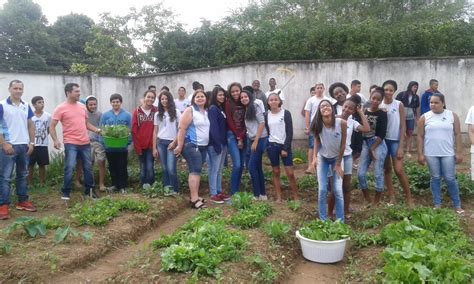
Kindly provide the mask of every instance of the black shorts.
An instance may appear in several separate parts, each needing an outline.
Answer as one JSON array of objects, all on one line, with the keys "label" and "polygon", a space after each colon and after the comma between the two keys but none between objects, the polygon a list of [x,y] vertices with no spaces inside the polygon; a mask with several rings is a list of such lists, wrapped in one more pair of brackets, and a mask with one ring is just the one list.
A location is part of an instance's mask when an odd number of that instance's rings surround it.
[{"label": "black shorts", "polygon": [[46,146],[36,146],[33,151],[30,157],[29,158],[29,166],[33,166],[37,163],[40,167],[41,166],[49,165],[49,156],[48,147]]}]

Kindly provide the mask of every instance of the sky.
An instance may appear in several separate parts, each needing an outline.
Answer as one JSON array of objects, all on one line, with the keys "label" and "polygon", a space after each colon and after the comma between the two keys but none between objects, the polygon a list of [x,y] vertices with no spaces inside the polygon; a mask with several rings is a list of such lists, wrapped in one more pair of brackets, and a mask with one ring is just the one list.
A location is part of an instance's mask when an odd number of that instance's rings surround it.
[{"label": "sky", "polygon": [[[32,1],[40,5],[50,24],[54,23],[58,16],[66,15],[72,12],[81,14],[85,14],[97,22],[101,13],[106,12],[110,12],[114,15],[123,15],[127,13],[130,7],[135,7],[138,9],[145,5],[151,5],[159,2],[159,0],[136,0],[132,1],[126,0],[105,1],[97,0],[34,0]],[[204,18],[213,22],[217,21],[227,15],[233,9],[245,6],[250,0],[163,0],[165,6],[172,9],[177,16],[176,20],[186,25],[187,29],[199,27],[201,18]],[[7,0],[0,0],[0,6],[7,2]]]}]

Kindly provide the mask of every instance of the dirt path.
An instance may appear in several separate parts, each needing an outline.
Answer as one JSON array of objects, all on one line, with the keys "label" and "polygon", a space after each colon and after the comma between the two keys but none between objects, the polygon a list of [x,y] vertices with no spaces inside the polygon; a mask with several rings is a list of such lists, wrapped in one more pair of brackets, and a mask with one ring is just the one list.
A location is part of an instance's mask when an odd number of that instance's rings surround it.
[{"label": "dirt path", "polygon": [[286,283],[294,284],[315,283],[313,284],[322,283],[327,284],[334,283],[341,283],[341,279],[344,272],[344,268],[345,264],[344,259],[342,262],[335,264],[321,264],[312,262],[305,259],[301,256],[300,258],[296,260],[292,275],[283,282]]},{"label": "dirt path", "polygon": [[120,271],[120,268],[125,265],[142,249],[156,239],[162,234],[167,234],[171,233],[176,229],[181,226],[193,216],[197,212],[190,209],[184,209],[181,213],[173,217],[161,225],[146,233],[135,243],[131,243],[128,247],[118,248],[112,252],[82,268],[78,269],[71,273],[65,273],[51,279],[50,282],[55,283],[70,283],[99,282],[104,281],[113,276]]}]

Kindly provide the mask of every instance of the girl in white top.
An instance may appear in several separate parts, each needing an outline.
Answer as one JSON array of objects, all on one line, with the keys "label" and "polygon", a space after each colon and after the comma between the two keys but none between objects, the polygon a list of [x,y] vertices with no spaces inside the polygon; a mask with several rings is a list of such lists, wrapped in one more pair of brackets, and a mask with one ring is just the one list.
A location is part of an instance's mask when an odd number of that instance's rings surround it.
[{"label": "girl in white top", "polygon": [[200,174],[202,169],[202,165],[205,160],[207,152],[207,147],[209,140],[209,134],[210,124],[206,108],[207,106],[207,98],[205,94],[202,90],[197,90],[194,94],[191,101],[191,106],[184,111],[181,117],[178,128],[177,146],[174,151],[175,155],[179,156],[183,151],[183,155],[186,160],[189,171],[188,183],[190,191],[192,208],[197,209],[206,208],[205,200],[198,195],[200,180]]},{"label": "girl in white top", "polygon": [[345,149],[347,132],[347,122],[340,118],[335,118],[335,112],[331,102],[325,99],[320,102],[319,107],[316,113],[312,129],[315,137],[313,153],[313,159],[312,166],[317,169],[317,173],[319,190],[318,194],[319,216],[321,220],[327,220],[327,178],[330,171],[334,172],[333,179],[333,192],[335,201],[336,213],[336,218],[344,222],[344,200],[342,188],[342,179],[344,175],[343,166],[343,158]]},{"label": "girl in white top", "polygon": [[405,130],[406,129],[405,112],[403,104],[400,101],[394,100],[394,95],[397,88],[397,83],[392,80],[386,80],[382,86],[384,90],[384,99],[379,107],[387,112],[387,130],[385,140],[388,150],[387,156],[385,160],[384,169],[384,179],[389,197],[389,204],[396,204],[396,198],[392,180],[392,165],[404,192],[406,205],[411,208],[413,205],[408,179],[404,171],[403,166]]},{"label": "girl in white top", "polygon": [[179,183],[177,178],[176,163],[176,158],[173,152],[176,145],[176,139],[178,131],[178,125],[181,114],[179,110],[176,109],[171,93],[167,91],[162,91],[158,97],[158,112],[156,112],[154,121],[153,140],[153,157],[160,160],[162,168],[162,181],[164,186],[171,186],[175,192],[179,192]]},{"label": "girl in white top", "polygon": [[456,212],[460,214],[464,212],[461,207],[458,184],[456,179],[455,164],[462,163],[462,143],[459,118],[455,112],[444,109],[445,104],[444,95],[435,92],[430,99],[430,111],[423,114],[418,122],[418,134],[417,138],[418,158],[418,162],[422,165],[427,163],[430,171],[431,179],[430,184],[435,208],[441,208],[441,177],[443,177],[447,185],[449,194]]},{"label": "girl in white top", "polygon": [[[369,131],[370,127],[367,119],[362,110],[360,96],[352,96],[348,99],[346,99],[342,106],[342,112],[338,117],[347,121],[347,129],[346,142],[343,160],[343,165],[344,175],[342,184],[344,200],[344,214],[346,219],[349,217],[352,185],[352,172],[353,164],[351,142],[351,137],[354,131],[364,133]],[[342,86],[338,86],[333,89],[336,98],[343,96],[345,99],[347,94],[345,90]],[[328,198],[328,213],[331,217],[335,204],[334,195],[330,194]],[[357,112],[362,121],[362,125],[351,117]]]},{"label": "girl in white top", "polygon": [[281,157],[286,173],[294,200],[298,200],[296,181],[293,168],[291,145],[293,137],[293,130],[291,113],[287,110],[281,109],[282,101],[277,94],[269,94],[267,102],[269,109],[267,113],[265,113],[265,124],[268,134],[269,145],[267,149],[267,153],[271,163],[273,175],[273,183],[275,190],[277,202],[281,202],[280,160]]},{"label": "girl in white top", "polygon": [[471,156],[471,180],[473,180],[474,182],[474,106],[471,106],[471,107],[468,112],[465,122],[467,124],[468,128],[468,132],[470,140],[471,146],[470,150]]}]

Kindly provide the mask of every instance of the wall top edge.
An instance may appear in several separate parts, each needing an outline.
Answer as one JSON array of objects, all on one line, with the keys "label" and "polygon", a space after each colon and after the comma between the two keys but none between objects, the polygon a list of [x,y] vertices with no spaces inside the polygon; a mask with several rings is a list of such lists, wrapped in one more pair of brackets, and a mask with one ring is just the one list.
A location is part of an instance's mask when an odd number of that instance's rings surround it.
[{"label": "wall top edge", "polygon": [[398,57],[376,58],[356,58],[334,59],[301,60],[290,60],[268,61],[255,61],[218,66],[184,70],[176,71],[154,73],[141,75],[131,76],[107,75],[99,75],[91,73],[80,74],[74,73],[55,72],[37,71],[18,71],[0,70],[0,73],[20,74],[43,75],[79,76],[85,77],[96,76],[105,78],[134,79],[153,77],[196,72],[201,72],[238,67],[247,65],[264,64],[281,64],[320,63],[355,62],[366,62],[371,61],[375,62],[392,61],[423,60],[445,60],[468,59],[474,59],[474,56],[447,56],[443,57]]}]

